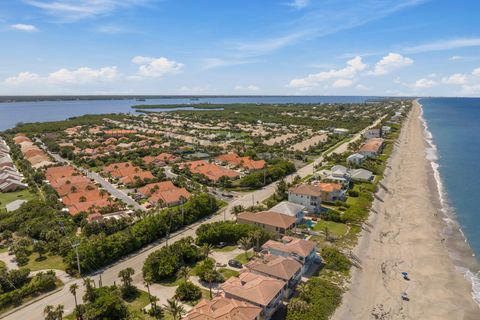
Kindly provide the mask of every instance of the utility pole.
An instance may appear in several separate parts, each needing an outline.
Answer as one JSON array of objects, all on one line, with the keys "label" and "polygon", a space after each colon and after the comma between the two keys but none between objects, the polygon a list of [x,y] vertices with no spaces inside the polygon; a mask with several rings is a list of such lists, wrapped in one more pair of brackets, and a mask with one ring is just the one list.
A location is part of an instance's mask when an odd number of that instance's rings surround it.
[{"label": "utility pole", "polygon": [[78,246],[81,244],[78,242],[74,243],[72,243],[72,248],[75,250],[77,262],[77,265],[79,276],[81,276],[81,272],[80,261],[78,251]]}]

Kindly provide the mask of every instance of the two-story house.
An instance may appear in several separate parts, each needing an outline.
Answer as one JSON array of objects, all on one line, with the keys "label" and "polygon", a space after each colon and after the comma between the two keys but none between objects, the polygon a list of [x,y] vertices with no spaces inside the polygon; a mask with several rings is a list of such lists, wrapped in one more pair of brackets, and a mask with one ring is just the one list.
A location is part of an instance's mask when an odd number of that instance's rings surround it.
[{"label": "two-story house", "polygon": [[290,188],[288,191],[288,201],[305,206],[305,207],[309,213],[319,213],[321,209],[321,197],[322,195],[321,190],[319,187],[308,184],[302,184],[295,187]]}]

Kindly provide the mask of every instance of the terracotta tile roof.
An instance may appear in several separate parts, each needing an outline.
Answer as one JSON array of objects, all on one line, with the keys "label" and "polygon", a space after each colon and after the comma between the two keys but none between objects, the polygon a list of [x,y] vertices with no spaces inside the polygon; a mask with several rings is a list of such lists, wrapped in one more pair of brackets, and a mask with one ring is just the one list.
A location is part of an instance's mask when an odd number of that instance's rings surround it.
[{"label": "terracotta tile roof", "polygon": [[296,218],[281,213],[269,211],[263,211],[259,212],[246,212],[242,213],[237,216],[237,221],[240,222],[245,221],[282,228],[288,229],[294,225],[296,221]]},{"label": "terracotta tile roof", "polygon": [[193,161],[185,163],[189,168],[192,173],[202,174],[208,178],[208,179],[213,181],[217,181],[223,176],[231,178],[235,178],[239,176],[239,173],[235,171],[229,169],[223,168],[217,165],[207,162],[203,160],[196,160],[198,161]]},{"label": "terracotta tile roof", "polygon": [[135,130],[125,130],[120,129],[116,130],[106,130],[103,132],[107,135],[119,135],[134,134],[138,132]]},{"label": "terracotta tile roof", "polygon": [[68,177],[73,176],[71,175],[77,171],[71,166],[58,166],[56,167],[51,167],[46,169],[46,173],[45,174],[47,179],[50,180],[55,180],[62,177]]},{"label": "terracotta tile roof", "polygon": [[259,305],[266,306],[281,292],[285,285],[284,281],[248,272],[243,272],[237,277],[232,277],[220,286],[221,290],[228,294]]},{"label": "terracotta tile roof", "polygon": [[318,197],[321,196],[321,189],[317,186],[316,186],[309,184],[301,184],[295,187],[289,188],[289,192],[302,195],[314,196]]},{"label": "terracotta tile roof", "polygon": [[138,189],[138,192],[144,195],[149,197],[149,202],[157,202],[161,199],[167,205],[175,203],[179,203],[181,197],[187,199],[190,197],[190,193],[184,188],[179,188],[174,185],[171,181],[163,181],[163,182],[148,184],[143,187]]},{"label": "terracotta tile roof", "polygon": [[271,240],[267,241],[262,247],[264,249],[275,249],[275,250],[287,253],[292,253],[304,258],[308,256],[312,251],[316,249],[316,246],[314,242],[307,240],[295,238],[294,237],[284,236],[281,241],[277,241]]},{"label": "terracotta tile roof", "polygon": [[378,153],[383,145],[384,141],[382,138],[374,138],[367,140],[364,144],[360,149],[359,152],[369,152]]},{"label": "terracotta tile roof", "polygon": [[234,299],[231,299],[219,296],[214,298],[210,301],[205,299],[201,301],[182,319],[185,320],[255,320],[261,314],[262,310],[261,308],[247,302]]},{"label": "terracotta tile roof", "polygon": [[110,173],[113,177],[118,178],[125,184],[127,184],[135,182],[135,177],[142,179],[140,180],[151,179],[155,178],[150,171],[146,171],[140,168],[135,166],[128,162],[121,163],[115,163],[104,167],[103,172]]},{"label": "terracotta tile roof", "polygon": [[328,193],[342,190],[342,185],[337,183],[319,183],[318,186],[321,190],[323,192]]},{"label": "terracotta tile roof", "polygon": [[164,162],[168,163],[169,162],[173,162],[177,160],[178,158],[171,154],[167,153],[162,153],[156,156],[147,156],[143,157],[143,159],[144,163],[149,164],[153,162]]},{"label": "terracotta tile roof", "polygon": [[224,162],[237,166],[241,166],[249,170],[258,170],[264,168],[266,163],[264,160],[254,160],[249,157],[241,157],[237,155],[239,154],[233,153],[230,153],[218,156],[215,158],[217,161]]},{"label": "terracotta tile roof", "polygon": [[269,255],[265,255],[264,257],[256,259],[246,264],[246,268],[251,271],[261,273],[268,276],[281,279],[285,281],[288,281],[293,278],[302,267],[302,264],[296,260],[280,256]]}]

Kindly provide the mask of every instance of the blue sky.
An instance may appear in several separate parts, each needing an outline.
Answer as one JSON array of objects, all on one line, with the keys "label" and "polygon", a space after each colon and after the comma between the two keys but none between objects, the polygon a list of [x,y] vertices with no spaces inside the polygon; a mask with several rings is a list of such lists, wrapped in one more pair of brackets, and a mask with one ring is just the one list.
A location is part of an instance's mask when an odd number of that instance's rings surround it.
[{"label": "blue sky", "polygon": [[471,0],[233,0],[9,0],[0,2],[0,94],[260,94],[327,95],[403,95],[480,96],[480,1]]}]

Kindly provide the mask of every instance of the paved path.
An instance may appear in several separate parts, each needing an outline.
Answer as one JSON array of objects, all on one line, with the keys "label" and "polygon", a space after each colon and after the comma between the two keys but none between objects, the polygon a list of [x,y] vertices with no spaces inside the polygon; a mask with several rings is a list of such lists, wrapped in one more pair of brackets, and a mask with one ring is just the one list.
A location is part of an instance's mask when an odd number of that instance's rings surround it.
[{"label": "paved path", "polygon": [[[64,305],[66,315],[70,313],[74,310],[74,300],[69,291],[70,284],[77,283],[79,287],[77,295],[80,303],[84,292],[82,280],[75,279],[66,283],[63,289],[40,300],[25,306],[21,306],[16,310],[8,315],[0,318],[1,319],[16,320],[20,319],[25,320],[43,320],[43,310],[46,305],[56,305],[60,304]],[[166,245],[163,238],[140,250],[127,256],[113,264],[106,267],[96,272],[90,277],[98,284],[101,275],[103,285],[111,285],[119,282],[118,274],[120,270],[130,267],[135,270],[134,283],[138,288],[146,289],[143,285],[142,271],[143,263],[149,254]],[[276,189],[276,183],[273,183],[261,189],[246,194],[234,200],[221,210],[220,214],[212,216],[187,227],[171,235],[169,242],[172,243],[181,239],[187,236],[195,237],[195,230],[202,224],[229,219],[233,217],[230,213],[232,208],[237,205],[249,206],[253,203],[260,203],[274,193]],[[295,173],[288,176],[285,180],[288,182],[292,181],[296,175],[304,177],[312,173],[314,166],[322,162],[324,157],[322,156],[310,164],[300,169]],[[348,142],[341,144],[326,154],[341,153],[346,151],[349,142],[358,140],[366,129],[376,126],[384,118],[380,118],[372,125],[358,133]],[[157,297],[162,301],[166,301],[166,297],[165,290],[152,286],[160,295]]]}]

